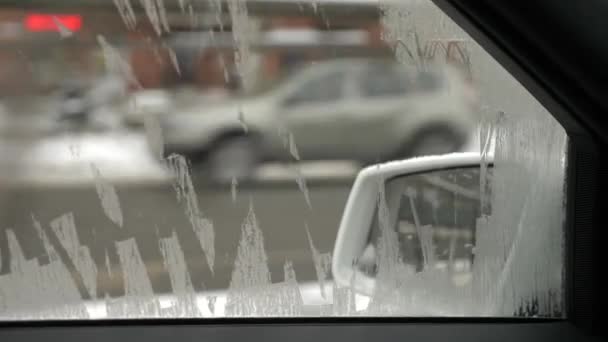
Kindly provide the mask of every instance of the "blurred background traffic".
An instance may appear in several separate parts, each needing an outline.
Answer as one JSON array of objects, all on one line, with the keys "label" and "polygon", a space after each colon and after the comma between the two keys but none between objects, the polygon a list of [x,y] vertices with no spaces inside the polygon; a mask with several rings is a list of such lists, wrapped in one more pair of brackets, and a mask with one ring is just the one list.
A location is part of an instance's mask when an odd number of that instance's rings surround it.
[{"label": "blurred background traffic", "polygon": [[[454,38],[403,41],[387,41],[378,1],[256,1],[188,0],[138,1],[14,0],[0,4],[0,230],[1,273],[9,272],[11,259],[6,229],[13,230],[26,258],[41,258],[43,248],[34,223],[48,224],[66,213],[72,213],[81,243],[88,246],[99,269],[96,297],[119,296],[124,292],[124,279],[114,242],[135,237],[155,292],[169,292],[171,286],[157,238],[177,235],[196,290],[227,288],[244,219],[252,207],[264,234],[265,247],[273,280],[282,281],[284,260],[292,260],[299,281],[316,279],[310,244],[319,252],[330,252],[353,177],[363,165],[422,155],[475,149],[474,133],[479,121],[479,107],[466,41]],[[206,252],[196,236],[182,197],[174,189],[190,182],[195,199],[187,205],[214,225],[215,260],[212,271],[204,259]],[[100,203],[99,188],[101,180],[115,187],[121,213],[119,221]],[[397,62],[395,50],[409,54],[416,63]],[[426,2],[412,1],[412,7]]]}]

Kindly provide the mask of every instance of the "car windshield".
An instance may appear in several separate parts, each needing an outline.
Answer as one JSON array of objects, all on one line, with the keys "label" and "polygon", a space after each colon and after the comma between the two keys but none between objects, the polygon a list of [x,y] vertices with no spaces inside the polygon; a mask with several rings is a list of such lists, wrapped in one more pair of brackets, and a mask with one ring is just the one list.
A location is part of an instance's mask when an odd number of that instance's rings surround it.
[{"label": "car windshield", "polygon": [[[181,317],[422,316],[566,317],[563,295],[564,238],[563,234],[566,133],[545,108],[470,36],[429,0],[396,1],[268,0],[20,0],[0,3],[0,320],[177,318]],[[376,285],[373,291],[361,291],[355,278],[351,285],[335,283],[331,264],[338,230],[352,186],[361,169],[396,160],[466,151],[480,153],[482,162],[475,172],[475,191],[492,193],[468,204],[473,225],[457,231],[441,225],[433,235],[458,236],[462,258],[466,260],[461,295],[478,301],[429,301],[447,296],[419,260],[420,239],[411,223],[391,226],[401,234],[402,255],[393,263],[414,266],[416,288],[404,281],[387,287],[373,270],[365,273]],[[451,262],[437,247],[437,270]],[[538,243],[539,248],[519,247],[520,236]],[[440,218],[451,218],[457,209],[441,208]],[[411,306],[391,305],[387,298],[400,298]],[[511,261],[510,254],[527,256],[528,263]],[[505,284],[503,293],[491,290],[496,282]],[[380,206],[375,214],[361,219],[378,222]],[[397,211],[409,220],[408,206]],[[490,159],[494,170],[486,172]]]}]

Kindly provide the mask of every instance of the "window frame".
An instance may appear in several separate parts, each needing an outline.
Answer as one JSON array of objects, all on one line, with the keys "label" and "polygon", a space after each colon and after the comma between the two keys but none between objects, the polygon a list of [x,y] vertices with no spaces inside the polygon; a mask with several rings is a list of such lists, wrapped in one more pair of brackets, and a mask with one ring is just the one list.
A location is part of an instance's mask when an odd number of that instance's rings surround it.
[{"label": "window frame", "polygon": [[[0,341],[48,340],[52,341],[113,340],[133,340],[162,341],[173,340],[276,341],[284,340],[303,341],[318,339],[333,341],[401,340],[405,337],[426,341],[463,341],[490,340],[511,341],[574,340],[578,341],[597,340],[590,335],[606,335],[605,318],[600,309],[606,304],[606,296],[600,291],[608,282],[606,272],[602,272],[604,257],[599,253],[608,233],[603,229],[608,220],[603,214],[608,204],[601,200],[600,194],[608,191],[608,123],[602,116],[608,106],[608,99],[595,96],[602,89],[596,78],[606,75],[607,70],[598,70],[595,74],[582,78],[586,88],[579,83],[571,83],[572,73],[592,67],[593,62],[564,71],[568,57],[580,56],[586,52],[570,50],[556,57],[547,53],[546,47],[555,42],[549,39],[540,43],[533,39],[556,29],[547,23],[559,16],[542,10],[553,6],[571,7],[581,13],[587,13],[578,2],[565,2],[558,4],[553,0],[538,0],[522,9],[514,2],[451,0],[433,0],[442,10],[464,29],[535,96],[564,127],[569,135],[566,230],[567,316],[565,320],[478,318],[378,318],[356,319],[352,318],[288,319],[182,319],[160,320],[0,322]],[[608,60],[608,50],[598,46],[592,55],[595,62]],[[600,24],[608,11],[606,7],[595,16],[586,17],[587,24]],[[544,18],[540,26],[533,25],[529,19],[534,16]],[[564,10],[561,16],[577,17]],[[587,5],[592,1],[599,6],[599,0],[582,2]]]}]

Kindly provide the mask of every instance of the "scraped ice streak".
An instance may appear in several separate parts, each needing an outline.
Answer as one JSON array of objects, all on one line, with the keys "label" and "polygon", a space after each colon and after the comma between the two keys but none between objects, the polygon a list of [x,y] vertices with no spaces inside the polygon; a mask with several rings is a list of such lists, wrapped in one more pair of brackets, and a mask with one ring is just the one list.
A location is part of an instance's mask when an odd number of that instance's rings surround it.
[{"label": "scraped ice streak", "polygon": [[322,298],[327,298],[326,288],[326,284],[328,276],[330,271],[331,261],[331,253],[320,253],[314,245],[310,231],[309,227],[306,225],[305,227],[311,251],[314,264],[315,270],[319,285],[319,287]]},{"label": "scraped ice streak", "polygon": [[69,29],[55,16],[53,16],[52,19],[54,23],[57,27],[61,38],[63,39],[71,37],[74,33]]},{"label": "scraped ice streak", "polygon": [[130,83],[140,88],[142,87],[137,80],[134,74],[130,65],[121,55],[119,51],[108,43],[104,36],[98,34],[97,38],[98,42],[102,49],[106,71],[110,73],[125,79]]},{"label": "scraped ice streak", "polygon": [[175,70],[179,77],[180,75],[181,77],[181,71],[177,57],[175,51],[170,47],[165,45],[166,50],[167,49],[171,63]]},{"label": "scraped ice streak", "polygon": [[170,27],[167,16],[166,8],[164,2],[164,0],[156,0],[156,2],[158,13],[159,18],[163,28],[164,28],[165,32],[170,32]]},{"label": "scraped ice streak", "polygon": [[307,205],[312,210],[312,206],[308,188],[307,185],[305,177],[302,174],[301,169],[299,165],[296,165],[295,168],[296,178],[296,182],[300,190],[303,194]]},{"label": "scraped ice streak", "polygon": [[296,276],[295,270],[291,261],[287,260],[284,265],[284,283],[279,285],[280,287],[279,293],[282,297],[279,303],[282,307],[279,313],[281,316],[294,317],[301,316],[303,311],[304,304]]},{"label": "scraped ice streak", "polygon": [[163,0],[140,0],[140,2],[145,11],[146,14],[156,33],[160,36],[164,31],[168,32],[170,31],[169,27],[165,8]]},{"label": "scraped ice streak", "polygon": [[239,104],[237,107],[237,117],[240,124],[243,129],[243,130],[246,134],[248,131],[248,126],[245,119],[244,112],[244,111],[241,105]]},{"label": "scraped ice streak", "polygon": [[[283,143],[284,148],[288,150],[292,158],[298,163],[301,159],[298,151],[293,133],[289,131],[286,127],[279,125],[277,132],[279,137]],[[296,179],[295,179],[298,186],[300,190],[303,194],[307,205],[312,210],[312,206],[308,189],[305,177],[302,175],[301,168],[299,164],[294,164],[293,167]]]},{"label": "scraped ice streak", "polygon": [[301,314],[303,307],[303,300],[297,282],[293,265],[287,260],[284,266],[284,282],[272,284],[265,251],[262,231],[259,227],[252,203],[242,226],[240,239],[231,280],[227,295],[225,313],[229,317],[274,317],[297,316]]},{"label": "scraped ice streak", "polygon": [[[43,235],[45,253],[48,258],[48,264],[44,264],[36,258],[27,260],[12,229],[6,230],[9,253],[11,257],[10,272],[0,277],[0,320],[39,320],[63,318],[84,319],[89,317],[88,312],[82,302],[80,293],[72,279],[69,271],[61,260],[56,251]],[[39,233],[44,234],[40,228]]]},{"label": "scraped ice streak", "polygon": [[215,257],[215,234],[213,224],[210,220],[204,218],[200,211],[197,197],[191,177],[187,160],[181,155],[173,154],[167,158],[167,164],[176,176],[174,183],[174,188],[176,192],[178,200],[185,203],[185,210],[191,225],[198,238],[207,259],[211,272],[213,272]]},{"label": "scraped ice streak", "polygon": [[[357,314],[356,309],[356,292],[352,286],[348,287],[339,287],[334,283],[332,294],[332,307],[331,316],[353,316]],[[351,284],[354,284],[356,278],[352,277]]]},{"label": "scraped ice streak", "polygon": [[114,0],[114,3],[126,27],[130,30],[134,30],[136,26],[137,20],[136,22],[136,17],[131,4],[130,0]]},{"label": "scraped ice streak", "polygon": [[119,199],[115,187],[110,183],[104,179],[99,169],[93,164],[91,164],[91,169],[95,183],[95,187],[103,209],[107,217],[113,222],[120,227],[123,227],[123,215]]},{"label": "scraped ice streak", "polygon": [[241,234],[227,297],[226,304],[226,316],[267,316],[268,312],[274,308],[268,306],[270,299],[271,293],[268,292],[271,282],[271,277],[267,262],[267,256],[264,247],[263,235],[254,212],[253,204],[250,202],[250,208],[241,228]]},{"label": "scraped ice streak", "polygon": [[109,317],[130,318],[161,317],[161,307],[158,299],[154,294],[146,268],[138,249],[135,238],[131,238],[126,240],[116,242],[117,251],[122,266],[124,270],[125,290],[125,296],[117,299],[106,299],[107,313]]},{"label": "scraped ice streak", "polygon": [[169,307],[163,310],[163,316],[168,317],[179,317],[183,318],[192,317],[199,317],[202,315],[197,305],[197,300],[190,275],[187,269],[186,263],[183,251],[179,243],[176,233],[174,231],[171,237],[160,239],[160,247],[165,263],[166,268],[169,273],[174,297],[172,299]]},{"label": "scraped ice streak", "polygon": [[228,8],[230,13],[232,25],[232,30],[237,48],[235,55],[236,68],[241,78],[244,89],[251,89],[254,83],[255,70],[255,63],[251,49],[251,44],[255,30],[255,26],[248,13],[246,1],[238,0],[227,0]]},{"label": "scraped ice streak", "polygon": [[296,145],[295,140],[293,133],[290,132],[289,135],[289,151],[293,158],[298,161],[300,160],[300,156]]},{"label": "scraped ice streak", "polygon": [[162,129],[158,117],[152,116],[146,116],[144,119],[144,126],[149,145],[154,155],[158,160],[162,160],[164,157],[164,147]]},{"label": "scraped ice streak", "polygon": [[198,26],[198,22],[196,17],[194,11],[192,4],[188,4],[188,12],[190,27],[193,29],[197,27]]},{"label": "scraped ice streak", "polygon": [[237,190],[238,185],[238,181],[236,177],[232,177],[231,184],[231,193],[232,201],[235,202],[236,202],[237,197],[237,193],[238,189]]},{"label": "scraped ice streak", "polygon": [[[50,222],[50,226],[73,263],[77,272],[81,277],[88,293],[93,297],[97,292],[97,284],[96,280],[97,274],[97,267],[91,255],[88,247],[82,246],[78,237],[76,226],[74,220],[74,216],[71,212],[65,214]],[[40,224],[34,218],[34,223],[42,233]]]}]

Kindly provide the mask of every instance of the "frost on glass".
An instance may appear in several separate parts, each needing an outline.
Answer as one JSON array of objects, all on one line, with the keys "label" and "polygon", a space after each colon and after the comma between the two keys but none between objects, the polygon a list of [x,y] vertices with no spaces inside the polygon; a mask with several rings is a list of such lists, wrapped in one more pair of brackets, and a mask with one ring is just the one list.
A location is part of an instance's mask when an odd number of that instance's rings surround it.
[{"label": "frost on glass", "polygon": [[290,261],[286,261],[284,268],[284,283],[271,284],[270,273],[268,267],[268,260],[264,246],[263,234],[258,224],[252,204],[242,226],[240,240],[231,281],[228,290],[226,302],[226,315],[238,317],[259,316],[299,316],[302,305],[302,301],[293,267]]},{"label": "frost on glass", "polygon": [[163,313],[164,316],[171,317],[201,317],[202,313],[197,304],[196,294],[193,287],[191,278],[188,272],[184,255],[178,239],[174,232],[169,238],[160,238],[160,245],[162,254],[165,261],[165,266],[169,273],[172,287],[172,293],[174,296],[168,303]]},{"label": "frost on glass", "polygon": [[[285,257],[278,275],[271,272],[264,237],[269,235],[252,202],[245,210],[242,225],[220,227],[239,230],[228,289],[203,291],[188,267],[187,256],[177,233],[161,221],[146,228],[155,233],[160,254],[159,267],[167,272],[171,293],[154,293],[151,273],[142,257],[139,242],[130,235],[125,197],[104,174],[108,170],[89,164],[95,182],[90,189],[102,212],[123,234],[111,243],[116,252],[118,265],[111,265],[110,258],[104,251],[105,266],[95,264],[88,246],[79,241],[78,228],[99,229],[95,227],[77,227],[79,212],[62,211],[63,215],[43,220],[32,214],[31,223],[42,241],[43,252],[33,258],[26,256],[13,227],[6,229],[10,272],[0,275],[0,319],[189,317],[366,316],[563,316],[563,204],[566,134],[560,125],[505,71],[463,31],[430,2],[418,0],[405,2],[381,0],[379,4],[384,31],[383,38],[399,62],[423,69],[434,63],[445,62],[448,40],[459,47],[457,58],[468,66],[479,93],[482,116],[479,129],[480,148],[482,156],[480,194],[483,215],[477,221],[471,282],[465,286],[450,286],[447,274],[437,269],[437,251],[432,236],[432,226],[421,224],[417,218],[416,203],[433,201],[432,194],[403,189],[405,205],[410,207],[415,219],[415,232],[420,239],[423,267],[418,271],[400,261],[397,233],[391,226],[395,212],[388,204],[395,201],[382,185],[378,184],[377,217],[379,236],[375,252],[377,266],[373,294],[358,293],[356,273],[350,281],[352,286],[340,286],[333,281],[330,268],[332,251],[323,248],[307,225],[291,222],[283,228],[293,230],[309,249],[314,281],[300,282],[295,261]],[[215,225],[199,198],[187,158],[176,153],[165,158],[161,125],[157,118],[145,118],[143,127],[153,154],[174,177],[167,190],[177,204],[203,253],[195,262],[208,264],[212,278],[217,276],[221,255],[216,249],[216,237],[220,224]],[[253,46],[259,28],[244,0],[210,0],[205,4],[214,10],[218,26],[223,32],[222,13],[227,10],[231,22],[237,71],[246,91],[255,83],[257,59]],[[113,0],[116,8],[126,27],[135,32],[139,19],[150,23],[157,38],[171,33],[165,0]],[[312,206],[309,188],[301,166],[304,150],[299,150],[293,133],[280,126],[277,135],[293,176],[289,181],[307,212],[317,215],[323,204]],[[141,88],[129,62],[122,56],[117,44],[99,34],[97,38],[107,72]],[[98,289],[98,278],[109,279],[123,278],[125,296],[111,297]],[[237,197],[250,189],[234,177],[225,191],[231,208],[240,220]],[[180,12],[188,13],[191,28],[198,24],[193,0],[178,0]],[[237,104],[236,119],[245,134],[250,133],[246,115],[247,109]],[[178,75],[182,74],[176,51],[164,44],[169,60]],[[61,38],[73,35],[55,19]],[[275,215],[284,215],[280,203],[276,203]],[[78,145],[69,147],[74,156],[79,156]],[[315,12],[323,13],[314,0],[311,5]],[[220,55],[224,76],[228,80],[228,73]],[[159,234],[166,227],[170,233]]]},{"label": "frost on glass", "polygon": [[[563,243],[565,152],[567,137],[565,131],[537,101],[490,56],[463,31],[453,24],[433,4],[418,2],[413,6],[386,1],[383,5],[383,23],[387,29],[384,38],[394,48],[396,56],[402,62],[422,67],[426,64],[430,45],[420,43],[447,40],[464,41],[473,79],[478,85],[483,115],[480,124],[480,144],[482,156],[481,175],[482,212],[488,213],[488,206],[492,207],[491,214],[480,217],[476,230],[475,262],[473,266],[473,283],[459,295],[448,288],[436,288],[434,284],[447,284],[429,269],[420,272],[406,284],[394,283],[395,252],[391,244],[390,232],[383,228],[384,210],[380,202],[379,217],[382,234],[378,255],[380,260],[375,292],[369,309],[381,310],[390,315],[425,313],[423,307],[417,307],[416,303],[428,306],[435,304],[449,315],[550,316],[563,316]],[[416,228],[421,241],[425,264],[431,262],[434,248],[424,241],[424,233],[417,223]],[[374,304],[385,297],[393,299],[393,304],[405,299],[414,312],[405,312],[401,304],[392,308],[384,301]],[[493,177],[488,180],[487,173],[489,155],[494,157]],[[408,193],[408,201],[416,201],[416,194]],[[411,291],[417,284],[425,289]],[[453,293],[442,299],[442,294]],[[393,297],[395,287],[398,295]]]},{"label": "frost on glass", "polygon": [[331,253],[321,253],[315,246],[308,226],[306,226],[306,231],[311,251],[318,282],[319,290],[322,297],[326,299],[327,295],[326,284],[329,283],[328,280],[330,271],[331,261]]},{"label": "frost on glass", "polygon": [[117,76],[126,80],[131,84],[133,84],[140,88],[142,88],[134,74],[130,64],[124,59],[119,50],[110,44],[103,35],[98,35],[97,40],[101,48],[103,54],[106,71],[111,75]]},{"label": "frost on glass", "polygon": [[123,215],[119,199],[115,187],[104,178],[100,171],[95,165],[91,165],[91,169],[95,182],[95,187],[104,211],[110,220],[120,227],[123,227]]},{"label": "frost on glass", "polygon": [[210,269],[212,272],[215,260],[215,234],[213,224],[210,220],[204,217],[201,213],[196,193],[192,180],[187,160],[183,156],[174,154],[167,158],[167,165],[172,171],[176,178],[174,182],[174,187],[178,201],[184,205],[185,212],[190,222],[192,228],[197,236],[205,254]]},{"label": "frost on glass", "polygon": [[59,32],[60,37],[63,39],[71,37],[73,34],[73,32],[64,25],[61,22],[56,16],[53,16],[52,18],[54,23],[57,27]]},{"label": "frost on glass", "polygon": [[256,63],[251,48],[252,41],[255,36],[257,26],[248,13],[247,2],[240,0],[227,0],[227,4],[230,15],[232,26],[232,30],[237,49],[235,53],[236,66],[245,89],[251,89],[253,85],[255,74],[255,67]]},{"label": "frost on glass", "polygon": [[564,203],[564,158],[567,138],[563,128],[538,105],[533,112],[522,113],[527,115],[510,117],[508,112],[498,117],[496,125],[496,146],[494,156],[494,174],[491,184],[491,197],[492,213],[477,234],[476,258],[479,255],[478,279],[493,277],[498,283],[497,292],[489,294],[490,305],[500,315],[562,315],[564,310],[563,295],[563,267],[564,249],[563,245]]},{"label": "frost on glass", "polygon": [[[94,268],[87,268],[90,264],[89,254],[86,248],[75,245],[73,228],[69,215],[56,221],[55,230],[59,230],[59,237],[54,235],[53,230],[43,229],[40,223],[34,218],[32,223],[38,232],[44,244],[45,254],[39,258],[27,259],[13,231],[6,231],[10,256],[11,256],[10,273],[0,276],[0,318],[4,320],[19,319],[30,319],[34,320],[62,318],[66,317],[89,318],[83,299],[91,298],[86,288],[78,288],[83,276],[88,280],[92,275]],[[76,261],[79,269],[74,269],[73,260],[67,261],[60,256],[67,249],[69,255],[77,255]]]},{"label": "frost on glass", "polygon": [[132,30],[136,27],[137,20],[130,0],[113,0],[115,4],[116,8],[127,28]]}]

